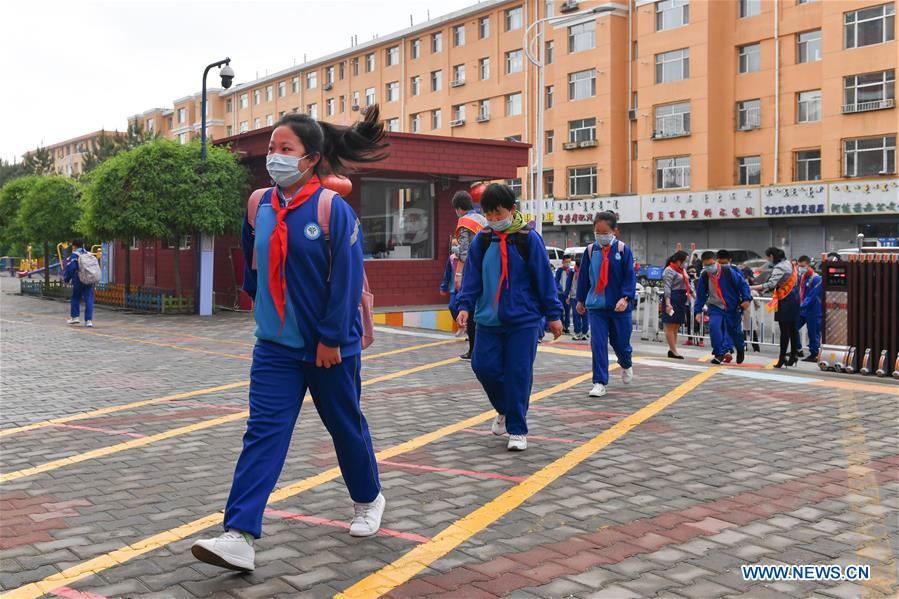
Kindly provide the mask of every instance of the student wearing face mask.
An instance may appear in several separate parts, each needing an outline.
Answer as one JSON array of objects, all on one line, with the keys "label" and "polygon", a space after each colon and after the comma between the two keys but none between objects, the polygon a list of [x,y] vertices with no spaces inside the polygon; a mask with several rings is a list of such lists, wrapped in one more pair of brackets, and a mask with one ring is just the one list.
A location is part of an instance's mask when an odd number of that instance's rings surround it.
[{"label": "student wearing face mask", "polygon": [[600,212],[594,216],[594,231],[595,243],[589,245],[582,256],[578,285],[576,310],[582,315],[589,314],[589,325],[592,332],[591,343],[593,362],[593,387],[589,393],[590,397],[602,397],[607,391],[609,365],[608,348],[610,341],[622,371],[622,383],[629,384],[633,379],[631,337],[632,328],[632,314],[636,288],[635,262],[630,248],[614,236],[618,218],[612,212]]},{"label": "student wearing face mask", "polygon": [[574,270],[571,265],[571,258],[567,256],[563,258],[561,267],[557,269],[554,276],[560,301],[563,306],[563,334],[569,334],[571,306],[570,299],[574,277]]},{"label": "student wearing face mask", "polygon": [[[474,238],[486,225],[486,218],[476,210],[471,195],[465,191],[459,191],[454,194],[452,204],[458,219],[455,232],[459,247],[458,258],[455,268],[455,282],[457,289],[461,287],[465,265],[468,259],[471,243]],[[466,329],[469,344],[468,351],[460,356],[462,360],[471,360],[476,336],[474,319],[470,319]]]},{"label": "student wearing face mask", "polygon": [[[799,277],[796,268],[786,257],[784,251],[775,247],[770,247],[764,252],[772,268],[771,277],[763,284],[755,285],[751,288],[762,293],[770,291],[773,295],[767,306],[767,310],[775,312],[774,319],[779,324],[780,342],[780,351],[778,360],[774,367],[793,366],[798,362],[798,338],[796,325],[799,318],[799,298],[798,285]],[[788,355],[787,346],[791,347]]]},{"label": "student wearing face mask", "polygon": [[[708,251],[702,253],[701,258],[703,273],[699,276],[696,288],[696,300],[694,306],[694,317],[697,323],[702,317],[703,306],[708,306],[709,328],[713,351],[712,364],[724,364],[726,345],[729,338],[735,344],[738,364],[743,363],[745,355],[745,346],[743,334],[741,309],[748,309],[751,302],[751,295],[749,287],[742,275],[736,268],[730,265],[722,266],[717,261],[715,253]],[[729,336],[727,340],[724,336],[725,330]]]},{"label": "student wearing face mask", "polygon": [[799,288],[800,302],[799,319],[797,323],[797,336],[802,327],[806,326],[809,345],[809,355],[802,360],[805,362],[817,362],[818,355],[820,350],[822,311],[821,295],[822,291],[822,278],[815,271],[811,264],[811,260],[808,256],[804,255],[798,259]]},{"label": "student wearing face mask", "polygon": [[491,183],[482,194],[481,206],[489,225],[476,236],[471,245],[458,302],[459,313],[457,321],[464,328],[472,317],[476,324],[476,341],[472,358],[472,368],[497,413],[492,425],[492,433],[499,436],[509,433],[507,450],[522,451],[527,448],[527,414],[533,379],[533,366],[544,317],[556,339],[562,335],[562,309],[547,252],[542,238],[527,225],[521,213],[516,208],[516,196],[508,186]]},{"label": "student wearing face mask", "polygon": [[690,299],[693,293],[689,278],[684,269],[687,258],[687,253],[680,249],[669,258],[662,277],[663,289],[663,312],[662,319],[669,348],[668,357],[676,359],[684,359],[677,351],[677,340],[678,330],[685,322]]},{"label": "student wearing face mask", "polygon": [[[364,279],[361,224],[352,208],[339,196],[323,190],[319,177],[328,172],[341,173],[346,162],[371,162],[386,158],[385,134],[377,106],[369,107],[364,120],[346,128],[294,113],[283,116],[273,131],[268,148],[267,169],[276,186],[253,193],[243,225],[242,245],[247,264],[244,289],[253,297],[256,341],[250,373],[249,417],[224,514],[224,535],[195,542],[191,551],[197,559],[227,569],[247,571],[255,569],[254,539],[260,539],[264,509],[284,464],[295,424],[308,389],[319,415],[333,440],[339,465],[355,509],[349,532],[353,536],[371,536],[378,531],[386,502],[382,494],[369,429],[360,407],[362,322],[359,309]],[[323,216],[330,200],[330,217]]]}]

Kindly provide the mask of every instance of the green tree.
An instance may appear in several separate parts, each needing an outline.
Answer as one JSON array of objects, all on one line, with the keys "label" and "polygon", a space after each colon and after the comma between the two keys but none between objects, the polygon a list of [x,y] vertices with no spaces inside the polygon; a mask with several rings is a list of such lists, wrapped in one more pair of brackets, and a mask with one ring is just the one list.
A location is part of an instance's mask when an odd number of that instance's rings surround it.
[{"label": "green tree", "polygon": [[87,173],[93,170],[103,162],[121,151],[117,138],[104,132],[101,135],[91,140],[88,148],[82,158],[82,172]]},{"label": "green tree", "polygon": [[[67,177],[56,175],[52,176],[35,177],[22,198],[16,221],[24,239],[42,242],[46,267],[51,263],[50,244],[68,240],[73,236],[80,211],[79,203],[80,191],[75,181]],[[45,282],[49,283],[49,268],[45,268]]]},{"label": "green tree", "polygon": [[20,249],[20,245],[26,242],[18,222],[17,217],[24,197],[37,182],[39,178],[35,176],[26,176],[14,179],[8,182],[0,188],[0,254],[15,253],[13,249]]},{"label": "green tree", "polygon": [[24,176],[26,174],[23,163],[15,162],[8,162],[0,158],[0,189],[8,182],[18,177]]},{"label": "green tree", "polygon": [[54,162],[50,150],[44,147],[40,147],[36,150],[26,155],[23,161],[23,168],[26,173],[36,175],[43,175],[52,174],[54,170]]},{"label": "green tree", "polygon": [[[209,147],[206,164],[200,161],[198,144],[182,145],[163,139],[158,139],[111,158],[99,166],[91,176],[84,195],[84,213],[79,226],[96,237],[107,239],[151,238],[176,240],[173,261],[176,294],[180,295],[182,290],[180,270],[180,240],[183,235],[200,233],[217,235],[238,230],[243,213],[248,179],[246,170],[239,164],[236,156],[226,149]],[[126,286],[130,286],[129,258],[126,250]]]}]

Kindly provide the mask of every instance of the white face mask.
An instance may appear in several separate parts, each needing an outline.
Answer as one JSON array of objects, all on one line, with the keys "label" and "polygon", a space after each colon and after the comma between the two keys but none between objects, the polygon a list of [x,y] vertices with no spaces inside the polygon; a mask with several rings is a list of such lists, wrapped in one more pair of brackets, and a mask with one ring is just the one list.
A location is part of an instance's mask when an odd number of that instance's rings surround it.
[{"label": "white face mask", "polygon": [[311,171],[312,166],[301,172],[299,169],[299,162],[309,155],[299,157],[281,154],[269,154],[266,159],[266,168],[271,178],[281,187],[291,186],[301,180],[310,169]]},{"label": "white face mask", "polygon": [[595,233],[595,242],[602,246],[606,246],[610,244],[614,238],[614,234],[608,233],[610,234],[605,234]]},{"label": "white face mask", "polygon": [[496,231],[504,231],[511,226],[513,221],[513,217],[511,215],[504,219],[499,220],[495,221],[488,221],[488,226]]}]

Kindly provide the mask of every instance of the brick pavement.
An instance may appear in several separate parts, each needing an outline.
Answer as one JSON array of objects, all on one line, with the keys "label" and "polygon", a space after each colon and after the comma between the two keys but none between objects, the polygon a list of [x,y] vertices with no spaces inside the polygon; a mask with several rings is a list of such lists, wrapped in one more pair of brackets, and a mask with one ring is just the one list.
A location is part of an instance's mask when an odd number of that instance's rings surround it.
[{"label": "brick pavement", "polygon": [[[879,597],[897,594],[899,480],[896,387],[877,392],[717,376],[580,464],[389,594],[395,597],[763,597],[768,596]],[[585,383],[535,403],[531,415],[531,447],[523,454],[510,454],[480,423],[388,459],[380,468],[388,506],[382,535],[360,541],[340,530],[351,510],[340,478],[284,499],[267,514],[254,574],[234,575],[193,561],[188,552],[192,535],[65,585],[54,594],[67,597],[329,597],[386,566],[462,517],[693,376],[694,372],[637,364],[634,385],[623,389],[614,373],[608,397],[587,399]],[[0,296],[3,384],[0,430],[52,418],[238,382],[247,379],[253,329],[246,314],[222,313],[212,318],[143,316],[98,310],[95,331],[65,327],[65,305],[5,294]],[[2,484],[1,490],[0,591],[7,592],[222,509],[244,424],[240,419]],[[245,409],[246,387],[146,405],[1,437],[3,474],[221,417]],[[377,450],[389,448],[490,408],[466,363],[456,362],[366,387],[362,396]],[[871,564],[874,579],[868,582],[745,582],[738,566],[752,564]],[[281,480],[283,486],[335,466],[333,450],[324,429],[306,404]],[[366,360],[362,378],[369,379],[458,355],[459,345],[448,344]],[[588,371],[588,358],[540,352],[535,373],[535,393]],[[63,365],[74,354],[90,355],[98,366],[90,390],[79,391]],[[382,334],[368,355],[435,341]],[[662,355],[660,345],[637,345],[637,355]]]}]

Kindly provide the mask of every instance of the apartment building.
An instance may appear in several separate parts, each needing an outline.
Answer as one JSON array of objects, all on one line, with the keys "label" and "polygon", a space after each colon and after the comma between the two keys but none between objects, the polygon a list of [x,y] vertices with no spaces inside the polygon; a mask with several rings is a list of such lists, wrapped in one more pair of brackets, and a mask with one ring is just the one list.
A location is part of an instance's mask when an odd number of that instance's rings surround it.
[{"label": "apartment building", "polygon": [[[120,136],[126,134],[118,131],[110,131],[101,130],[53,144],[44,147],[49,151],[53,161],[53,173],[69,176],[80,175],[83,171],[83,155],[91,148],[91,144],[98,138],[102,136]],[[23,158],[34,152],[34,151],[24,154]]]},{"label": "apartment building", "polygon": [[[548,242],[576,246],[590,239],[589,212],[606,206],[622,216],[624,235],[644,261],[659,262],[679,245],[748,247],[757,251],[773,243],[794,253],[816,253],[846,245],[860,230],[870,236],[899,237],[899,181],[896,176],[896,140],[899,118],[895,105],[896,41],[894,0],[622,0],[618,2],[560,0],[491,0],[228,89],[209,92],[209,136],[218,139],[270,126],[285,112],[298,111],[335,123],[351,124],[368,105],[378,102],[389,130],[458,137],[504,139],[544,143],[544,173],[524,168],[510,182],[525,200],[535,197],[536,186],[555,201],[544,209]],[[195,95],[177,100],[171,110],[158,109],[133,117],[184,143],[199,132],[199,98]],[[552,17],[539,41],[545,56],[545,86],[537,90],[537,71],[523,54],[525,29],[543,17]],[[538,102],[544,105],[544,130],[536,131]]]}]

